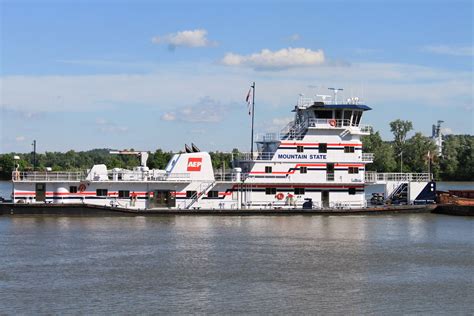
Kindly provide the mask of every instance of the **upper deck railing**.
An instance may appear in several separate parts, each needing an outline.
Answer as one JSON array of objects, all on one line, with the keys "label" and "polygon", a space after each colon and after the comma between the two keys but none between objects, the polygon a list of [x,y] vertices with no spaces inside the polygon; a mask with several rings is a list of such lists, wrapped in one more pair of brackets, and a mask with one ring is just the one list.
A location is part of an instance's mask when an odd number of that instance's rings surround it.
[{"label": "upper deck railing", "polygon": [[21,171],[12,171],[12,181],[30,181],[34,182],[39,181],[80,181],[84,180],[86,176],[86,172],[51,172],[31,171],[25,172]]},{"label": "upper deck railing", "polygon": [[362,161],[365,162],[373,162],[374,158],[374,153],[362,153]]},{"label": "upper deck railing", "polygon": [[428,182],[432,180],[432,174],[428,173],[380,173],[367,171],[365,174],[365,183],[372,183],[392,181],[397,182]]},{"label": "upper deck railing", "polygon": [[347,132],[363,135],[369,135],[372,130],[371,125],[350,123],[352,121],[345,119],[308,119],[300,123],[295,123],[293,120],[278,133],[271,133],[257,134],[256,141],[259,142],[267,142],[284,140],[301,136],[304,136],[305,131],[309,128],[316,129],[325,129],[329,130],[334,129],[341,129],[349,131]]},{"label": "upper deck railing", "polygon": [[[125,182],[130,181],[166,181],[175,182],[189,181],[190,177],[190,173],[171,173],[155,174],[145,171],[143,172],[131,171],[123,173],[117,173],[109,170],[107,176],[105,179],[98,176],[97,177],[93,177],[89,180],[96,181],[121,181]],[[51,181],[62,181],[66,182],[71,181],[82,181],[86,180],[87,176],[86,172],[44,172],[32,171],[24,172],[14,171],[12,174],[12,180],[18,182],[28,182]]]}]

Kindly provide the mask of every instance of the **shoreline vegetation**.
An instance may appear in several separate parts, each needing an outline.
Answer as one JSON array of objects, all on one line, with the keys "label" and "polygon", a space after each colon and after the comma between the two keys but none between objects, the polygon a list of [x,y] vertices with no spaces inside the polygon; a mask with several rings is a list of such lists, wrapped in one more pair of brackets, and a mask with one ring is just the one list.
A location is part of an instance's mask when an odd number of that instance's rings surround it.
[{"label": "shoreline vegetation", "polygon": [[[447,135],[443,137],[443,149],[441,155],[438,154],[436,145],[432,139],[417,132],[411,138],[407,139],[407,133],[413,129],[411,121],[396,120],[390,123],[391,130],[394,135],[394,141],[383,141],[378,131],[362,137],[363,147],[363,152],[375,154],[374,162],[367,165],[367,171],[390,172],[412,172],[416,173],[431,172],[437,181],[474,181],[474,135]],[[132,168],[139,165],[139,157],[132,155],[117,155],[108,153],[112,149],[93,149],[86,151],[77,151],[36,153],[36,170],[43,171],[48,167],[53,171],[83,171],[89,169],[95,164],[105,164],[109,168]],[[14,156],[18,155],[20,159],[18,163],[20,170],[33,170],[33,153],[11,153],[0,154],[0,180],[10,180],[14,165]],[[174,153],[158,149],[149,155],[148,162],[148,168],[164,169]],[[232,153],[228,152],[210,152],[213,166],[217,170],[231,167],[232,154],[239,154],[239,149],[233,149]]]}]

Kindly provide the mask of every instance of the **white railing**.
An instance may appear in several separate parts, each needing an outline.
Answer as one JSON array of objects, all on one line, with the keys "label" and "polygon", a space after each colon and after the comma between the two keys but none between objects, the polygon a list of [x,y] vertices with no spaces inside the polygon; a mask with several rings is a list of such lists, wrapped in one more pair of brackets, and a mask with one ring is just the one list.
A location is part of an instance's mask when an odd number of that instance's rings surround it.
[{"label": "white railing", "polygon": [[363,124],[359,124],[359,128],[362,133],[364,133],[371,134],[373,129],[374,128],[370,125]]},{"label": "white railing", "polygon": [[365,173],[365,183],[372,183],[392,181],[399,182],[427,182],[431,181],[432,177],[431,173],[383,173],[371,172],[369,171]]},{"label": "white railing", "polygon": [[155,181],[189,181],[190,179],[190,173],[167,173],[167,174],[155,176],[156,177],[151,177],[150,180]]},{"label": "white railing", "polygon": [[26,172],[12,171],[12,180],[15,181],[75,181],[80,181],[84,180],[86,175],[85,172],[48,172],[36,171]]},{"label": "white railing", "polygon": [[333,201],[335,202],[330,202],[329,205],[330,208],[343,209],[362,208],[367,206],[367,203],[364,201]]},{"label": "white railing", "polygon": [[[12,174],[12,180],[19,182],[23,181],[27,182],[50,181],[82,181],[86,179],[86,172],[22,172],[14,171]],[[190,173],[173,173],[161,174],[153,176],[147,172],[134,172],[120,173],[108,172],[108,178],[100,181],[112,181],[115,177],[116,181],[179,181],[189,181],[190,177]]]},{"label": "white railing", "polygon": [[259,142],[267,142],[278,141],[281,139],[279,133],[260,133],[256,135],[256,141]]},{"label": "white railing", "polygon": [[244,161],[263,160],[271,160],[273,157],[275,153],[271,152],[266,152],[258,153],[260,152],[255,152],[253,153],[237,153],[239,154],[234,157],[238,160]]},{"label": "white railing", "polygon": [[362,161],[365,162],[373,162],[374,158],[374,153],[362,153]]}]

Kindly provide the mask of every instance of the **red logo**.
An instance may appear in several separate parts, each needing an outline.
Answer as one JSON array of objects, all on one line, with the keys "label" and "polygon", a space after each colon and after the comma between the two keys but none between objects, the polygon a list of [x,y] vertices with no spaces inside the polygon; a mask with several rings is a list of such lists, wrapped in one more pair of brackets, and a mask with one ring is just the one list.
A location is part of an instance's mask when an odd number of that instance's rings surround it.
[{"label": "red logo", "polygon": [[189,159],[188,157],[187,171],[201,171],[202,159],[203,158],[194,158],[190,157]]}]

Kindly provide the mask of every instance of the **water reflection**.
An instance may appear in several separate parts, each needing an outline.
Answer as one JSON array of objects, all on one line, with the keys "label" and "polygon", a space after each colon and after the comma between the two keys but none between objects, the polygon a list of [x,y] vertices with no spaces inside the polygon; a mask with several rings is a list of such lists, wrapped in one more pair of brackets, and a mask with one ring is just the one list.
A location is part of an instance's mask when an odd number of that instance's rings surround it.
[{"label": "water reflection", "polygon": [[417,313],[463,313],[472,308],[471,298],[465,294],[473,291],[473,219],[422,214],[418,215],[378,216],[211,217],[200,216],[128,217],[0,217],[0,261],[2,268],[0,276],[0,311],[8,313],[187,313],[315,313]]}]

